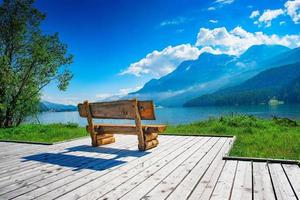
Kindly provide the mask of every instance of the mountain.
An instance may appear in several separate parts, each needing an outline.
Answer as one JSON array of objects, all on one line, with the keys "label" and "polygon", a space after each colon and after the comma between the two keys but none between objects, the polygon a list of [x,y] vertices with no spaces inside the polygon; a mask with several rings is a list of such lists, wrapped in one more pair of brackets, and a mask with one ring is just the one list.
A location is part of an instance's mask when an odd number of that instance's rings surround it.
[{"label": "mountain", "polygon": [[41,101],[40,104],[40,109],[42,112],[51,111],[56,112],[73,111],[77,111],[77,107],[73,105],[68,105],[53,103],[46,101]]},{"label": "mountain", "polygon": [[268,45],[262,44],[264,45],[256,45],[252,46],[243,53],[239,58],[239,60],[241,60],[244,62],[249,62],[247,63],[254,61],[258,63],[259,63],[268,59],[269,58],[274,58],[274,56],[277,56],[283,53],[289,52],[290,50],[289,48],[284,46],[278,45]]},{"label": "mountain", "polygon": [[125,97],[126,98],[136,97],[140,99],[153,99],[158,105],[167,106],[180,106],[187,101],[191,99],[204,94],[211,93],[223,88],[233,86],[239,84],[248,79],[256,75],[262,71],[274,67],[274,61],[278,60],[279,63],[290,64],[296,60],[300,61],[300,51],[296,50],[292,50],[286,47],[278,45],[254,45],[238,57],[239,56],[231,56],[223,54],[217,55],[206,53],[201,54],[197,60],[184,61],[171,73],[158,79],[153,79],[146,83],[143,88],[136,92],[132,93]]},{"label": "mountain", "polygon": [[215,55],[207,53],[203,53],[197,60],[193,61],[185,61],[178,66],[176,70],[175,70],[169,74],[158,79],[153,79],[145,84],[143,88],[136,92],[140,94],[142,93],[157,92],[178,91],[202,82],[206,82],[210,80],[215,79],[223,75],[226,71],[224,63],[230,62],[233,58],[232,56],[224,55]]},{"label": "mountain", "polygon": [[[234,73],[238,71],[245,71],[247,66],[247,70],[263,60],[277,55],[281,53],[289,51],[290,49],[286,47],[278,45],[256,45],[251,47],[243,54],[239,58],[234,56],[224,55],[226,54],[217,55],[206,53],[201,54],[197,60],[187,61],[182,62],[174,71],[169,74],[158,79],[153,79],[146,83],[143,88],[136,92],[131,94],[137,94],[156,92],[176,91],[180,90],[185,89],[196,84],[203,83],[216,79],[228,73]],[[255,64],[252,62],[256,62]]]},{"label": "mountain", "polygon": [[239,85],[232,87],[220,90],[211,94],[203,95],[197,98],[191,100],[185,103],[184,106],[213,106],[236,105],[248,105],[255,104],[268,103],[269,100],[274,98],[288,102],[293,102],[298,101],[300,89],[300,62],[269,69],[266,70],[253,77]]},{"label": "mountain", "polygon": [[300,76],[299,76],[288,84],[287,86],[283,88],[280,94],[281,94],[280,98],[286,103],[299,103],[300,101]]},{"label": "mountain", "polygon": [[300,61],[300,47],[294,49],[287,51],[286,51],[282,53],[270,58],[263,61],[262,64],[265,66],[275,66],[273,67],[285,65],[298,62]]}]

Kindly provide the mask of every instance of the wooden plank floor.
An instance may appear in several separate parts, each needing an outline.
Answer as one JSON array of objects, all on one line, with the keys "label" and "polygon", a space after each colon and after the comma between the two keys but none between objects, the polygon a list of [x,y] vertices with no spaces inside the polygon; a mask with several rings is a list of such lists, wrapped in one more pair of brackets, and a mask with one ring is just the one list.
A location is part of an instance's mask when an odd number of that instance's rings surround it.
[{"label": "wooden plank floor", "polygon": [[218,199],[264,199],[269,200],[274,199],[300,199],[300,168],[295,165],[228,160],[222,160],[223,156],[228,152],[233,142],[232,138],[222,137],[167,136],[159,136],[160,143],[158,147],[145,152],[137,151],[137,138],[133,136],[116,135],[117,143],[95,148],[91,147],[89,138],[81,139],[49,146],[0,142],[0,199],[107,199],[131,199]]}]

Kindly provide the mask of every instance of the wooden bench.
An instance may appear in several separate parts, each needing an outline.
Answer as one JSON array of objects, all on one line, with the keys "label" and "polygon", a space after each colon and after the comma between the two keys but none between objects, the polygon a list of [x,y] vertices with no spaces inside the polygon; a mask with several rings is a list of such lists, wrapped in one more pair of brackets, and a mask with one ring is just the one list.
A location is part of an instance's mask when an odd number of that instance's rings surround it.
[{"label": "wooden bench", "polygon": [[[152,101],[138,101],[135,99],[131,100],[123,100],[111,102],[102,102],[90,103],[86,101],[82,104],[78,104],[78,108],[80,116],[87,118],[88,123],[87,127],[87,131],[90,133],[92,141],[92,146],[96,146],[108,144],[115,142],[114,134],[124,134],[137,135],[138,139],[138,146],[139,150],[145,150],[156,147],[158,144],[158,139],[157,141],[158,134],[162,132],[166,129],[166,125],[142,125],[140,120],[155,120],[154,106]],[[135,125],[128,125],[106,124],[94,124],[93,118],[102,119],[124,119],[135,120]]]}]

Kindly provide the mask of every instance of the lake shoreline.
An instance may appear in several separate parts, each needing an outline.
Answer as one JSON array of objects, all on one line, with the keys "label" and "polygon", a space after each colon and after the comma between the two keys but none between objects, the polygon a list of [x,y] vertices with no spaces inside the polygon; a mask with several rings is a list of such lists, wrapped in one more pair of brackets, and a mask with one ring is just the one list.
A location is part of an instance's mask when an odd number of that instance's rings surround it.
[{"label": "lake shoreline", "polygon": [[[241,114],[252,115],[257,117],[269,119],[274,116],[291,118],[295,120],[300,119],[300,104],[296,104],[290,105],[287,104],[283,105],[271,106],[267,105],[247,106],[213,107],[188,107],[158,108],[154,111],[156,111],[156,120],[146,121],[144,123],[176,125],[183,124],[187,124],[203,120],[206,120],[213,117],[218,117],[226,115]],[[34,117],[27,119],[26,123],[31,123],[33,122],[45,124],[58,123],[76,123],[83,127],[86,125],[86,119],[80,117],[77,111],[69,111],[67,112],[45,112],[37,114],[38,120]],[[94,120],[98,123],[128,123],[128,120]]]}]

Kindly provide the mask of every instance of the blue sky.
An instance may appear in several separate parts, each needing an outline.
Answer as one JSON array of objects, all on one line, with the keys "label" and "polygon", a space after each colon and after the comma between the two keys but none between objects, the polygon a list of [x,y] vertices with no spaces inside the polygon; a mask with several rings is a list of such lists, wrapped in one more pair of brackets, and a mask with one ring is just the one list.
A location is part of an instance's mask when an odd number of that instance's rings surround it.
[{"label": "blue sky", "polygon": [[68,44],[69,50],[74,56],[74,62],[71,66],[74,76],[67,91],[60,93],[53,83],[43,91],[43,99],[54,102],[69,103],[76,103],[85,99],[93,101],[102,99],[112,95],[123,95],[141,87],[152,78],[158,78],[174,70],[178,64],[184,60],[195,59],[203,52],[220,53],[239,55],[248,47],[255,44],[280,44],[293,48],[300,46],[300,0],[271,0],[262,0],[258,1],[252,0],[218,0],[214,1],[196,0],[104,0],[38,0],[34,5],[48,16],[41,26],[45,33],[59,32],[61,41]]}]

